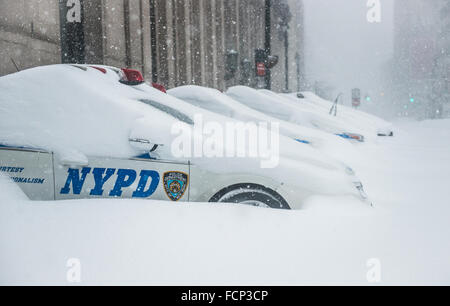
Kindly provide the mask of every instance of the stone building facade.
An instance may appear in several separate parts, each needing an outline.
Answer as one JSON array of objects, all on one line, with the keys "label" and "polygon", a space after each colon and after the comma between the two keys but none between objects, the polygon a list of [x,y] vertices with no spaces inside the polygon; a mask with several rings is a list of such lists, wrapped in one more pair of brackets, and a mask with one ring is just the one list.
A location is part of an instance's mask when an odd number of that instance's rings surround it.
[{"label": "stone building facade", "polygon": [[0,75],[8,74],[16,71],[13,61],[22,69],[48,64],[57,63],[61,62],[60,46],[59,7],[55,1],[1,0],[0,3]]},{"label": "stone building facade", "polygon": [[[169,88],[187,84],[196,84],[221,89],[237,84],[254,85],[254,61],[255,49],[265,47],[265,0],[38,0],[0,0],[0,76],[22,69],[42,65],[69,62],[91,63],[134,68],[142,71],[147,79],[163,84]],[[279,64],[272,70],[272,86],[274,90],[297,90],[302,81],[303,69],[303,6],[300,0],[272,0],[271,27],[272,55],[279,55]],[[281,3],[288,4],[290,9],[289,22],[282,28],[286,16],[280,16],[276,6]],[[229,75],[229,59],[237,53],[237,68]],[[289,43],[285,45],[286,31]]]}]

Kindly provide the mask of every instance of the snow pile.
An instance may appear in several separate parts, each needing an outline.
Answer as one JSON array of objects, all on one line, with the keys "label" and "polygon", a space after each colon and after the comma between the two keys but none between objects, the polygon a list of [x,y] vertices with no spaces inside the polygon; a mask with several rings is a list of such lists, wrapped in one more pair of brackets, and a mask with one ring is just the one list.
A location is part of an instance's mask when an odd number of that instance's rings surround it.
[{"label": "snow pile", "polygon": [[[399,123],[401,129],[396,138],[380,138],[377,144],[369,143],[352,147],[357,153],[351,161],[377,208],[355,204],[346,197],[313,197],[306,202],[303,211],[278,211],[241,206],[214,204],[188,204],[132,200],[90,200],[51,202],[30,202],[10,180],[0,176],[0,284],[67,284],[68,260],[79,259],[82,284],[252,285],[347,284],[367,284],[368,263],[376,261],[381,264],[382,284],[450,284],[450,248],[446,240],[450,233],[449,219],[450,179],[450,120],[436,121]],[[221,121],[221,117],[204,111],[144,85],[137,88],[119,85],[115,76],[92,69],[85,71],[69,66],[53,66],[29,70],[0,79],[0,143],[38,147],[65,153],[67,158],[84,159],[84,154],[124,157],[132,156],[137,152],[127,143],[130,135],[164,141],[168,130],[176,120],[163,112],[156,112],[137,100],[151,98],[190,115],[200,112],[208,119]],[[308,172],[331,179],[333,173],[326,170],[343,167],[313,148],[283,138],[281,142],[285,156],[278,171],[264,173],[281,181],[291,174],[294,179],[309,180]],[[249,166],[245,160],[233,159],[234,165],[214,160],[207,161],[222,171],[233,171]],[[300,128],[300,132],[322,139],[324,133]],[[330,150],[342,150],[342,155],[351,155],[345,146],[331,145]],[[314,107],[327,108],[325,101],[318,100]],[[222,95],[211,91],[215,99]]]},{"label": "snow pile", "polygon": [[[303,145],[294,152],[293,158],[297,158],[299,153],[306,150],[310,153],[311,147],[338,160],[348,162],[360,158],[353,145],[348,141],[334,135],[319,130],[315,128],[310,128],[282,120],[278,118],[270,116],[246,105],[252,103],[245,100],[241,103],[230,96],[213,89],[196,86],[183,86],[168,91],[169,94],[193,105],[200,107],[204,110],[208,110],[219,114],[223,114],[231,118],[245,122],[253,122],[258,123],[263,122],[279,124],[280,133],[289,138],[307,141],[311,144],[307,146]],[[255,90],[246,87],[242,87],[242,91],[249,91],[253,95],[261,95],[261,93]],[[283,146],[283,152],[291,146],[287,144]],[[255,96],[248,96],[249,101],[253,101]],[[264,96],[262,96],[263,101],[268,99]],[[272,110],[275,107],[267,107]]]},{"label": "snow pile", "polygon": [[227,95],[254,109],[267,114],[273,117],[302,126],[312,128],[316,128],[328,133],[337,134],[348,132],[358,133],[358,128],[347,123],[345,121],[339,120],[329,115],[306,108],[300,106],[292,103],[282,96],[267,90],[257,90],[243,86],[238,86],[227,89]]},{"label": "snow pile", "polygon": [[[337,116],[338,120],[345,122],[350,125],[359,128],[361,133],[365,133],[366,137],[373,138],[380,132],[389,134],[393,129],[392,124],[378,117],[362,111],[360,111],[344,105],[338,105]],[[303,92],[305,99],[299,99],[296,94],[281,94],[280,96],[290,100],[295,105],[313,109],[325,115],[328,114],[334,103],[321,98],[311,92]]]},{"label": "snow pile", "polygon": [[[173,160],[180,159],[186,160],[189,158],[172,157],[171,146],[177,135],[172,134],[172,128],[179,123],[176,116],[168,114],[173,111],[188,116],[190,120],[194,120],[197,114],[202,114],[200,121],[206,120],[223,124],[234,120],[196,107],[165,94],[145,84],[132,87],[120,84],[118,76],[110,71],[106,74],[91,68],[85,70],[69,65],[55,65],[35,68],[0,78],[0,91],[5,94],[0,95],[0,143],[15,146],[21,146],[45,149],[60,154],[62,159],[86,160],[86,156],[98,156],[122,158],[129,158],[143,153],[129,145],[129,138],[147,139],[157,144],[165,144],[158,152],[162,158]],[[324,155],[282,136],[280,140],[282,150],[280,154],[288,158],[315,162],[317,164],[327,164],[328,168],[342,168],[338,163]],[[230,172],[242,168],[242,164],[248,165],[247,169],[260,170],[260,159],[230,159],[228,164],[192,157],[193,162],[217,171]],[[160,108],[149,105],[146,101],[160,104]],[[240,149],[248,152],[250,144]],[[194,123],[200,126],[199,133],[203,132],[200,122]]]},{"label": "snow pile", "polygon": [[7,203],[8,201],[27,200],[28,198],[26,197],[18,186],[18,185],[13,182],[9,177],[4,175],[5,174],[0,173],[0,203]]},{"label": "snow pile", "polygon": [[[168,94],[203,109],[232,118],[234,118],[238,120],[247,121],[248,117],[235,110],[240,106],[239,103],[215,89],[192,85],[182,86],[168,90]],[[252,109],[247,108],[244,113],[248,113]]]},{"label": "snow pile", "polygon": [[[105,75],[94,69],[83,70],[67,65],[54,65],[27,70],[0,78],[0,140],[2,144],[40,148],[71,156],[80,152],[86,155],[117,157],[129,157],[134,156],[138,153],[129,145],[128,140],[136,120],[146,117],[163,129],[165,125],[170,131],[170,124],[176,120],[162,112],[156,114],[145,105],[134,99],[139,96],[133,89],[119,83],[117,78],[109,74]],[[152,131],[148,131],[146,137],[151,140]]]},{"label": "snow pile", "polygon": [[[373,262],[380,263],[381,284],[388,285],[450,284],[450,248],[446,239],[450,234],[448,199],[450,195],[450,137],[440,138],[450,133],[450,120],[442,121],[400,124],[403,131],[397,138],[383,138],[378,146],[360,147],[367,160],[358,167],[378,205],[375,209],[361,206],[353,208],[345,199],[316,197],[308,201],[306,211],[278,211],[241,206],[202,204],[178,204],[149,201],[112,200],[70,201],[54,203],[37,203],[12,198],[10,182],[0,181],[0,226],[0,284],[67,284],[67,261],[74,257],[81,262],[81,284],[228,285],[265,285],[346,284],[369,285],[367,276]],[[5,201],[5,195],[11,200]]]}]

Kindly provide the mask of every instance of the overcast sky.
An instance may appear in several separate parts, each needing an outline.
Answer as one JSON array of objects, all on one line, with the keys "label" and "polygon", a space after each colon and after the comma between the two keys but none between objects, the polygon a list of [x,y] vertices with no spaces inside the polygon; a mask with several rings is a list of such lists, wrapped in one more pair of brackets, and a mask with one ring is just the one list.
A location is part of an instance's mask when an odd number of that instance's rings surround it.
[{"label": "overcast sky", "polygon": [[343,91],[347,93],[350,88],[359,87],[368,91],[377,89],[381,69],[391,57],[393,52],[393,0],[380,0],[382,10],[381,23],[368,23],[367,18],[367,0],[304,0],[305,6],[306,48],[306,73],[309,81],[319,80],[326,81],[335,87],[337,91]]}]

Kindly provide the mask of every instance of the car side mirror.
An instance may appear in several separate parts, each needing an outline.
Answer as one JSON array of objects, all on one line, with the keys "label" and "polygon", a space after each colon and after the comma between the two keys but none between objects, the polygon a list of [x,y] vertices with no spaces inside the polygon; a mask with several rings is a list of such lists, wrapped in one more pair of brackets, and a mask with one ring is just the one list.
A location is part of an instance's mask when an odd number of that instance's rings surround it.
[{"label": "car side mirror", "polygon": [[159,144],[153,143],[149,140],[145,139],[141,139],[133,138],[128,140],[131,146],[135,149],[139,151],[147,152],[151,152],[150,153],[155,151],[161,146],[163,146],[163,144]]}]

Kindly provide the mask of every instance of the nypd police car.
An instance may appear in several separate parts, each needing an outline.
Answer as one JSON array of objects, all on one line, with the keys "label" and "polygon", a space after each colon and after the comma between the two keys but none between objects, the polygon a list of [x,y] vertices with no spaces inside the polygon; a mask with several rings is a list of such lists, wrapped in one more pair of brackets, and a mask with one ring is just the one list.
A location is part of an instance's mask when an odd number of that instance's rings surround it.
[{"label": "nypd police car", "polygon": [[16,74],[0,78],[0,89],[7,94],[0,97],[0,105],[11,112],[7,115],[0,115],[0,173],[8,175],[24,192],[31,200],[62,200],[88,198],[126,198],[164,200],[174,202],[215,202],[238,203],[282,209],[299,209],[307,199],[313,196],[348,196],[367,204],[367,197],[360,181],[351,169],[308,146],[280,135],[279,163],[273,168],[262,168],[258,159],[250,158],[212,158],[202,157],[182,158],[170,156],[170,127],[177,122],[194,127],[199,124],[192,114],[197,111],[218,122],[229,119],[215,114],[205,112],[163,93],[161,88],[144,84],[142,75],[135,71],[106,67],[56,65],[27,70]]}]

